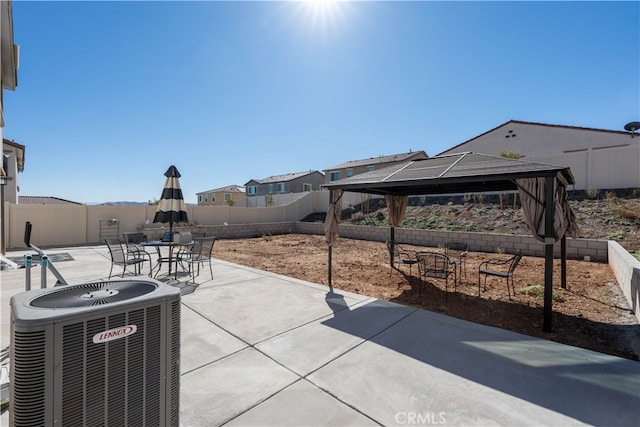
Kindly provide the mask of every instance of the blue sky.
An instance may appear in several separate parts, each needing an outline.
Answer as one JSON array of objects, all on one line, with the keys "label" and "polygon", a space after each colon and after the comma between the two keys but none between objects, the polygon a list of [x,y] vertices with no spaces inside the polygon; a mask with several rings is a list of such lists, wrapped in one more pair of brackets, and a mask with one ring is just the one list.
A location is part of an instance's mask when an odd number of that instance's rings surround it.
[{"label": "blue sky", "polygon": [[640,2],[333,2],[125,2],[38,2],[13,0],[14,38],[21,48],[17,90],[5,92],[5,137],[26,146],[25,171],[19,175],[20,195],[54,196],[81,202],[145,201],[160,197],[166,169],[173,163],[182,174],[181,185],[186,202],[195,204],[197,192],[279,174],[324,169],[346,161],[421,149],[431,156],[513,119],[554,124],[620,130],[627,122],[640,120]]}]

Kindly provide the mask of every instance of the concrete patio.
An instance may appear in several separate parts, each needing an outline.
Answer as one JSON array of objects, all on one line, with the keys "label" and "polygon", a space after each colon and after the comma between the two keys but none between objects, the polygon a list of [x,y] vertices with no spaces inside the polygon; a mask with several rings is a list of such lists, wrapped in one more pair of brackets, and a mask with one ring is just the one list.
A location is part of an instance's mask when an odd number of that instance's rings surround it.
[{"label": "concrete patio", "polygon": [[[205,267],[195,286],[183,286],[182,300],[180,421],[183,426],[254,425],[268,426],[419,425],[616,425],[623,426],[640,425],[640,363],[468,322],[438,314],[346,292],[229,263],[214,259],[214,278]],[[110,263],[107,246],[48,248],[47,254],[68,253],[74,259],[55,264],[70,285],[107,279]],[[1,347],[8,347],[10,339],[10,296],[24,291],[25,269],[1,271]],[[32,268],[32,288],[40,288],[40,266]],[[6,256],[19,258],[26,251],[12,251]],[[7,411],[0,418],[1,425],[9,425]],[[49,274],[49,287],[56,279]]]}]

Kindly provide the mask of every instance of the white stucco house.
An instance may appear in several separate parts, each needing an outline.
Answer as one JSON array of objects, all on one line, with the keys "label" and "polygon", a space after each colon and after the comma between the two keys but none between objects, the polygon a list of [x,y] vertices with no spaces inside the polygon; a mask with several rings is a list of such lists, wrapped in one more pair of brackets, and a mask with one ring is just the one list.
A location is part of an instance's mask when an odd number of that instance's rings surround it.
[{"label": "white stucco house", "polygon": [[640,134],[626,131],[608,130],[538,123],[511,120],[495,128],[444,151],[438,155],[465,152],[473,152],[498,155],[505,151],[518,153],[522,159],[550,164],[570,167],[576,181],[574,190],[600,190],[640,188]]},{"label": "white stucco house", "polygon": [[0,6],[0,84],[1,88],[0,93],[0,139],[2,143],[2,163],[0,163],[0,182],[3,186],[3,192],[5,197],[2,201],[8,201],[12,203],[17,203],[17,172],[21,171],[24,158],[24,146],[5,140],[2,132],[5,125],[4,114],[4,90],[14,90],[17,86],[17,75],[19,51],[18,46],[14,44],[12,10],[12,1],[1,1]]},{"label": "white stucco house", "polygon": [[17,204],[17,193],[18,189],[17,178],[17,173],[22,170],[24,163],[24,146],[17,144],[7,144],[3,136],[3,129],[5,125],[4,114],[4,90],[14,90],[17,86],[17,75],[19,52],[19,47],[14,44],[12,1],[0,1],[0,139],[2,146],[2,160],[0,166],[0,251],[4,256],[5,250],[5,218],[4,211],[5,201]]}]

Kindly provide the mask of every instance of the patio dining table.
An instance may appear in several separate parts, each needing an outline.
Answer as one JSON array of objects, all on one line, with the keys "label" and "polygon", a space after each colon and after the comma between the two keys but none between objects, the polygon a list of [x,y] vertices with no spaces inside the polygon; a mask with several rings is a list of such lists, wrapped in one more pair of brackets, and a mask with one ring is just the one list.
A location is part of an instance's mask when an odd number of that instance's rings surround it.
[{"label": "patio dining table", "polygon": [[[171,241],[155,240],[141,243],[141,246],[148,247],[155,247],[158,256],[155,267],[152,267],[152,271],[158,268],[153,278],[157,277],[160,272],[164,262],[168,262],[168,277],[170,278],[173,270],[175,280],[177,280],[178,264],[181,259],[180,254],[180,249],[189,249],[193,246],[194,242],[192,241],[184,243],[184,242],[179,243]],[[163,256],[162,248],[168,248],[168,256]],[[179,248],[176,253],[175,248]],[[175,269],[173,267],[175,263]]]}]

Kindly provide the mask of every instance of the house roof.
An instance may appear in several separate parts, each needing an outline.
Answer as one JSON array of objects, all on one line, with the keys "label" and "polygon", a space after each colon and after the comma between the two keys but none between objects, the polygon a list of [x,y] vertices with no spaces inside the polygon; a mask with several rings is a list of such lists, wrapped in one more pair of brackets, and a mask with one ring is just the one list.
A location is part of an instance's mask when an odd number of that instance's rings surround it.
[{"label": "house roof", "polygon": [[405,162],[382,169],[361,174],[322,185],[323,188],[375,194],[393,194],[408,195],[431,194],[449,194],[512,190],[517,189],[514,180],[520,178],[545,177],[553,176],[559,178],[566,185],[574,184],[574,178],[569,168],[565,166],[559,166],[484,154],[467,152],[433,157],[428,159]]},{"label": "house roof", "polygon": [[196,193],[196,194],[211,193],[245,193],[245,188],[242,186],[234,185],[230,185],[228,186],[222,187],[205,191]]},{"label": "house roof", "polygon": [[514,120],[510,120],[498,126],[472,138],[445,150],[437,155],[438,156],[449,153],[456,149],[460,148],[460,147],[497,130],[508,125],[513,124],[533,125],[534,126],[563,129],[581,130],[584,131],[608,133],[624,135],[629,135],[629,131],[620,131],[591,128],[571,126],[540,123]]},{"label": "house roof", "polygon": [[349,161],[326,169],[324,170],[330,170],[350,168],[361,166],[373,165],[377,164],[395,162],[399,162],[411,160],[426,159],[428,156],[425,151],[418,151],[405,153],[401,153],[389,155]]},{"label": "house roof", "polygon": [[292,173],[281,175],[276,175],[261,179],[254,179],[250,180],[247,184],[251,182],[255,182],[259,184],[272,183],[281,182],[285,182],[316,173],[323,175],[322,173],[316,170],[311,170],[311,171]]},{"label": "house roof", "polygon": [[58,205],[66,205],[70,204],[75,205],[82,205],[82,203],[67,200],[55,197],[43,196],[18,196],[18,203],[21,204]]}]

